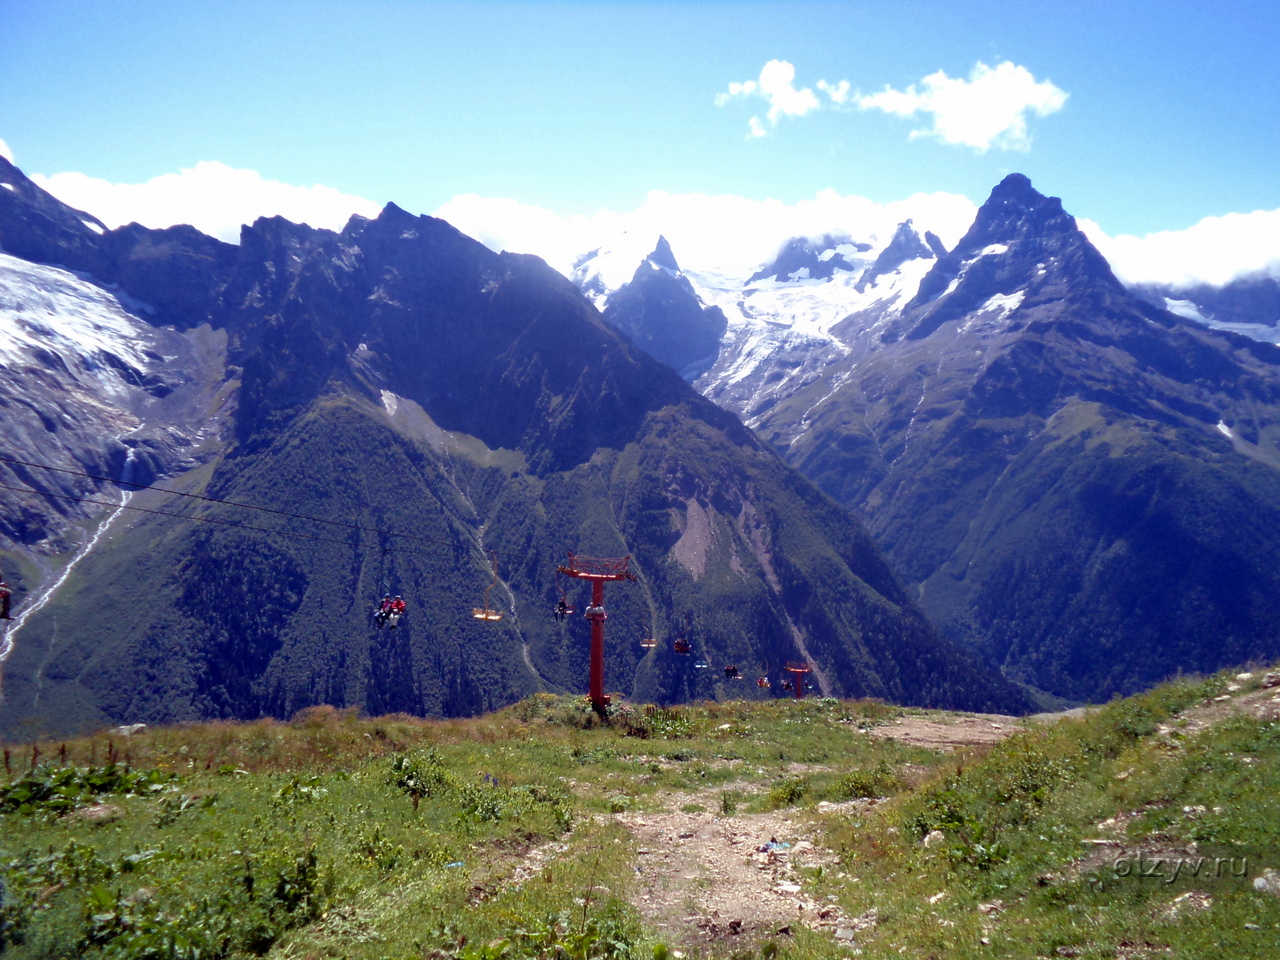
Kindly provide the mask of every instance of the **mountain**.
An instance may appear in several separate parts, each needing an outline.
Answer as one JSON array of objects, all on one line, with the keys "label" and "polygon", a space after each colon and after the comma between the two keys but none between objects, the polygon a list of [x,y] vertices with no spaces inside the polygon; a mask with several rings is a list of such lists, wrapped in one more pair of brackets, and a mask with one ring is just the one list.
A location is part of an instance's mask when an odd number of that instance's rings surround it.
[{"label": "mountain", "polygon": [[956,248],[937,259],[912,261],[929,267],[917,284],[826,329],[833,341],[797,355],[781,350],[753,369],[754,388],[742,390],[723,357],[698,386],[741,415],[827,493],[862,517],[911,582],[925,611],[951,635],[975,647],[1011,675],[1064,698],[1097,700],[1142,688],[1180,670],[1206,670],[1280,652],[1280,349],[1159,310],[1126,290],[1055,198],[1039,195],[1024,176],[1012,175],[997,186]]},{"label": "mountain", "polygon": [[[796,238],[785,244],[777,259],[737,290],[725,284],[711,288],[726,306],[732,304],[729,329],[713,365],[695,381],[695,387],[710,399],[740,415],[752,427],[757,426],[768,411],[821,379],[825,372],[859,355],[860,342],[869,338],[912,297],[943,246],[930,231],[921,237],[910,220],[900,223],[888,239],[873,237],[874,242],[854,242],[845,237],[824,237],[820,244]],[[840,261],[847,265],[825,277],[810,277],[807,268],[788,273],[778,265],[788,266],[793,250],[811,247],[818,262]]]},{"label": "mountain", "polygon": [[602,314],[609,323],[628,336],[635,345],[691,380],[708,368],[717,357],[721,339],[728,326],[723,310],[716,306],[704,306],[687,277],[681,272],[666,238],[660,236],[655,250],[639,264],[630,282],[609,295]]},{"label": "mountain", "polygon": [[1147,301],[1185,318],[1196,321],[1216,329],[1224,329],[1272,343],[1280,343],[1280,280],[1265,274],[1237,278],[1221,286],[1199,284],[1188,287],[1148,284],[1131,286],[1131,292]]},{"label": "mountain", "polygon": [[855,265],[848,258],[872,249],[869,243],[855,243],[848,236],[836,237],[828,234],[817,240],[801,237],[792,238],[785,243],[775,259],[750,276],[747,283],[770,279],[780,282],[795,280],[828,280],[835,276],[837,271],[855,271]]},{"label": "mountain", "polygon": [[[0,561],[28,599],[6,641],[0,727],[15,734],[58,733],[112,723],[291,714],[312,704],[357,705],[371,713],[466,714],[508,703],[536,689],[583,690],[589,631],[581,616],[559,625],[549,613],[559,595],[553,569],[567,551],[631,558],[640,580],[610,587],[607,685],[642,700],[766,695],[753,684],[723,680],[718,668],[735,662],[749,678],[763,668],[778,681],[783,660],[811,661],[819,691],[970,708],[1027,709],[1027,698],[996,674],[973,665],[921,617],[868,533],[729,414],[701,397],[672,370],[633,346],[565,279],[534,257],[494,253],[441,221],[387,206],[377,219],[353,218],[340,234],[269,217],[243,229],[239,245],[220,244],[187,228],[102,230],[5,167],[16,189],[0,191],[0,244],[9,254],[5,305],[25,303],[34,290],[50,299],[38,323],[24,306],[5,306],[5,324],[30,336],[21,356],[5,355],[6,402],[17,402],[25,377],[40,383],[20,448],[5,447],[4,457],[148,483],[208,499],[191,501],[153,488],[132,493],[125,510],[53,498],[58,493],[117,504],[130,490],[85,477],[1,463],[6,484],[42,494],[3,490],[5,514],[29,519],[4,528]],[[397,631],[376,631],[368,612],[384,591],[405,595],[410,612]],[[468,615],[486,599],[505,614],[497,624]],[[678,656],[669,641],[684,633],[696,655]],[[659,248],[654,269],[678,270]],[[648,653],[637,642],[647,636],[662,642]]]}]

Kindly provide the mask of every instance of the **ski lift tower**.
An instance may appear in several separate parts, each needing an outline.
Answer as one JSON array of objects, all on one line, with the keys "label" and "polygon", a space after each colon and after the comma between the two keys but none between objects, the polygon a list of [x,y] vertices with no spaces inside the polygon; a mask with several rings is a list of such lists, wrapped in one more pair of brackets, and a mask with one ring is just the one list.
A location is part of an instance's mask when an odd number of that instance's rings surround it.
[{"label": "ski lift tower", "polygon": [[788,662],[785,667],[785,671],[791,673],[793,678],[794,694],[796,700],[803,699],[804,693],[804,689],[805,675],[811,672],[811,668],[808,663],[800,662]]},{"label": "ski lift tower", "polygon": [[591,621],[590,677],[588,699],[597,713],[603,716],[610,699],[604,692],[604,624],[606,617],[604,606],[604,583],[611,581],[636,580],[636,576],[629,570],[629,556],[618,559],[606,559],[576,555],[569,551],[567,562],[557,568],[557,572],[569,577],[590,581],[592,586],[592,600],[584,615]]}]

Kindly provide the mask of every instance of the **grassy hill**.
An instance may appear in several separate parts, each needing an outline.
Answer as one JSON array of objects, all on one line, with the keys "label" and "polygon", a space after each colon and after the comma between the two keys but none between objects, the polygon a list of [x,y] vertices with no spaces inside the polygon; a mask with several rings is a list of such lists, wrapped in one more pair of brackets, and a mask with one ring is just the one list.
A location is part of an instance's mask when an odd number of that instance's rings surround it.
[{"label": "grassy hill", "polygon": [[622,706],[603,727],[580,700],[541,694],[481,719],[429,721],[394,715],[369,719],[326,707],[308,708],[290,722],[194,724],[7,748],[0,797],[1,938],[12,956],[461,958],[734,956],[739,957],[1272,957],[1280,940],[1280,832],[1280,686],[1258,670],[1176,682],[1083,714],[1026,719],[909,710],[872,701],[734,702],[659,710]]}]

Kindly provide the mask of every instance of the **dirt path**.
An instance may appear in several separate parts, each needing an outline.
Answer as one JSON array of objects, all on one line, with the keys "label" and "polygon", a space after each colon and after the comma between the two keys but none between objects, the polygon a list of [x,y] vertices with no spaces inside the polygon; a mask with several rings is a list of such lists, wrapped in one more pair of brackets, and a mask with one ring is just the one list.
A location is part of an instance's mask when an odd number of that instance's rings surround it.
[{"label": "dirt path", "polygon": [[868,733],[875,738],[888,739],[937,750],[950,751],[966,747],[995,744],[1025,728],[1023,719],[1011,716],[972,714],[948,716],[908,715],[871,728]]},{"label": "dirt path", "polygon": [[[836,905],[811,893],[808,869],[840,870],[837,855],[817,843],[823,833],[808,811],[796,808],[766,813],[719,816],[708,811],[719,807],[720,790],[665,794],[661,811],[614,813],[609,818],[628,829],[636,845],[634,905],[668,944],[696,953],[714,945],[715,953],[750,949],[763,940],[786,936],[796,923],[827,931],[851,948],[858,934],[876,923],[874,912],[855,919],[841,913]],[[942,751],[992,745],[1033,724],[1084,713],[1083,709],[1026,718],[976,714],[908,714],[870,729],[868,735]],[[1174,728],[1186,736],[1234,712],[1247,711],[1259,716],[1280,717],[1280,686],[1246,691],[1243,686],[1252,678],[1240,675],[1236,689],[1214,701],[1188,709],[1175,722],[1160,729],[1165,736]],[[1125,850],[1124,824],[1115,819],[1097,825],[1103,836],[1090,840],[1092,855],[1073,868],[1077,870]],[[512,878],[519,883],[537,874],[545,864],[569,848],[565,841],[530,850]],[[847,804],[820,804],[818,809],[861,805],[858,800]],[[1280,676],[1265,681],[1280,685]]]},{"label": "dirt path", "polygon": [[[638,910],[671,942],[687,945],[737,939],[753,942],[788,932],[791,924],[801,920],[809,927],[853,930],[853,923],[831,903],[817,901],[805,893],[805,878],[798,870],[814,867],[835,868],[836,856],[811,842],[818,831],[801,815],[780,812],[726,816],[668,811],[619,814],[617,818],[632,833],[637,845]],[[667,801],[671,811],[696,802],[715,802],[713,797],[697,795],[674,795]]]}]

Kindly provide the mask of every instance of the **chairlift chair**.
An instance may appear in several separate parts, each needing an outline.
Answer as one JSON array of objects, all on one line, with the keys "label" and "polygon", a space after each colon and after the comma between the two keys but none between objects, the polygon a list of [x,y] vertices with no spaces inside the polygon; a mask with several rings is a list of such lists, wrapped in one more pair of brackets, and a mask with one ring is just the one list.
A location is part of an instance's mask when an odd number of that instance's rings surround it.
[{"label": "chairlift chair", "polygon": [[568,599],[566,588],[562,585],[561,574],[557,570],[556,577],[556,588],[559,594],[559,599],[553,610],[553,614],[558,621],[563,622],[570,616],[576,612],[576,606]]},{"label": "chairlift chair", "polygon": [[491,591],[498,581],[497,557],[493,551],[489,551],[491,560],[493,579],[485,591],[484,606],[480,608],[473,608],[472,613],[473,618],[484,621],[493,622],[503,620],[503,613],[490,607],[490,599]]}]

